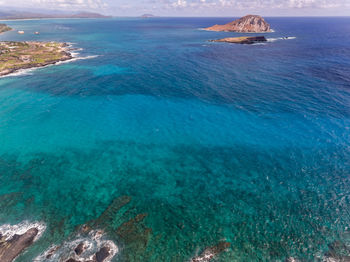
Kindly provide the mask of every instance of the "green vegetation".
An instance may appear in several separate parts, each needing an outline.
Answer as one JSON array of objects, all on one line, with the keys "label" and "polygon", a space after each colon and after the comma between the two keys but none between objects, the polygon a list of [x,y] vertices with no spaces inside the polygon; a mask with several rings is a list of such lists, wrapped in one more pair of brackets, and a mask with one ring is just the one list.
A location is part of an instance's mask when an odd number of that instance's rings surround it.
[{"label": "green vegetation", "polygon": [[64,61],[72,58],[70,54],[67,50],[66,44],[62,43],[52,42],[18,42],[8,41],[6,42],[0,42],[0,76],[12,73],[21,69],[45,66],[46,65],[53,64],[59,61]]}]

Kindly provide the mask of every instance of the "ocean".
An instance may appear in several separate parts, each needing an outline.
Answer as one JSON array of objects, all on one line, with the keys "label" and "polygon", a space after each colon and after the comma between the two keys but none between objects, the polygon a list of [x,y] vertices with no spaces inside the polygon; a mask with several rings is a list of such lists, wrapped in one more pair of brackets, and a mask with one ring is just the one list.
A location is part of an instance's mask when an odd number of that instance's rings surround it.
[{"label": "ocean", "polygon": [[[328,257],[343,258],[350,253],[350,17],[266,18],[275,32],[263,34],[270,40],[264,44],[242,45],[209,42],[209,40],[245,34],[205,31],[200,28],[229,22],[234,18],[176,18],[48,19],[5,22],[15,30],[0,35],[0,41],[13,40],[59,41],[72,43],[82,59],[30,71],[0,79],[0,224],[17,224],[24,221],[45,223],[47,228],[40,239],[15,261],[22,262],[32,261],[54,244],[58,245],[74,239],[78,226],[89,224],[95,229],[103,229],[119,248],[112,261],[189,261],[204,250],[223,241],[230,243],[230,247],[216,257],[216,261],[283,261],[292,257],[301,261],[322,261]],[[25,30],[25,35],[18,35],[16,30]],[[45,258],[35,261],[55,261]]]}]

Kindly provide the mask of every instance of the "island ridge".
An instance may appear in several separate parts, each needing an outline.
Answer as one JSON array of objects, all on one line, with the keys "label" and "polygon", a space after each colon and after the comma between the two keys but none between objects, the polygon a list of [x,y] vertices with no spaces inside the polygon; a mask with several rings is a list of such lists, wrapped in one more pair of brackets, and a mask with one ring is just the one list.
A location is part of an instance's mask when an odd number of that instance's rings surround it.
[{"label": "island ridge", "polygon": [[224,25],[216,25],[206,28],[204,30],[213,31],[237,32],[244,33],[253,33],[272,32],[270,25],[260,16],[256,15],[248,15],[243,17],[232,22],[228,23]]}]

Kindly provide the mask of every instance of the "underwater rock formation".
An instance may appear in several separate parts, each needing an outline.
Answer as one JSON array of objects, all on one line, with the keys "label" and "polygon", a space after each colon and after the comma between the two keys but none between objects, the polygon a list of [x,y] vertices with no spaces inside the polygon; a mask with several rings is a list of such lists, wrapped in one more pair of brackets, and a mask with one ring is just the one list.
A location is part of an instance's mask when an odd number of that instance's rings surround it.
[{"label": "underwater rock formation", "polygon": [[325,255],[325,261],[343,261],[347,262],[350,261],[350,247],[348,246],[344,243],[338,240],[336,240],[328,245],[328,251]]},{"label": "underwater rock formation", "polygon": [[227,249],[229,246],[230,248],[230,243],[228,242],[220,242],[218,245],[210,247],[207,247],[200,255],[193,258],[192,258],[191,262],[208,262],[212,260],[216,256]]},{"label": "underwater rock formation", "polygon": [[134,259],[141,254],[144,256],[147,256],[146,251],[148,243],[152,233],[152,228],[147,228],[142,221],[146,218],[147,214],[139,214],[134,217],[129,220],[130,221],[125,222],[118,227],[116,231],[117,236],[123,241],[125,245],[125,249],[130,251],[125,252],[127,257],[127,261],[138,261]]}]

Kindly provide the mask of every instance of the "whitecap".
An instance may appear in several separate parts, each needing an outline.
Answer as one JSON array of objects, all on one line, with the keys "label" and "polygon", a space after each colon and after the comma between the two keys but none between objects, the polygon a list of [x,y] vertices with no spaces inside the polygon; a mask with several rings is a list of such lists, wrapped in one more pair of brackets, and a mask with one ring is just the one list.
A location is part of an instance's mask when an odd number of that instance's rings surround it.
[{"label": "whitecap", "polygon": [[293,36],[294,37],[286,37],[272,38],[268,38],[267,41],[270,42],[274,42],[280,40],[292,40],[297,38]]},{"label": "whitecap", "polygon": [[[101,230],[93,230],[86,236],[81,236],[79,233],[74,240],[65,242],[61,245],[54,245],[50,246],[47,250],[38,256],[32,261],[37,262],[54,262],[63,260],[64,261],[70,258],[72,258],[80,262],[93,261],[95,254],[103,247],[109,247],[109,256],[103,262],[110,262],[114,256],[118,253],[119,249],[113,241],[107,239],[103,231]],[[79,244],[83,244],[84,248],[81,254],[77,255],[74,251]]]},{"label": "whitecap", "polygon": [[42,235],[46,229],[46,224],[42,222],[34,222],[24,221],[22,222],[14,225],[6,224],[0,226],[0,233],[2,236],[6,241],[11,239],[14,235],[22,235],[28,231],[30,229],[35,228],[38,230],[38,234],[35,236],[34,241],[38,240]]},{"label": "whitecap", "polygon": [[58,65],[74,62],[80,60],[92,59],[100,56],[98,55],[93,55],[82,57],[78,56],[81,54],[77,53],[73,53],[75,52],[71,53],[72,57],[72,59],[69,59],[64,61],[60,61],[55,63],[40,67],[36,67],[25,69],[20,69],[12,73],[6,75],[0,76],[0,80],[2,78],[18,76],[31,75],[34,70],[36,70],[44,68],[53,66]]}]

